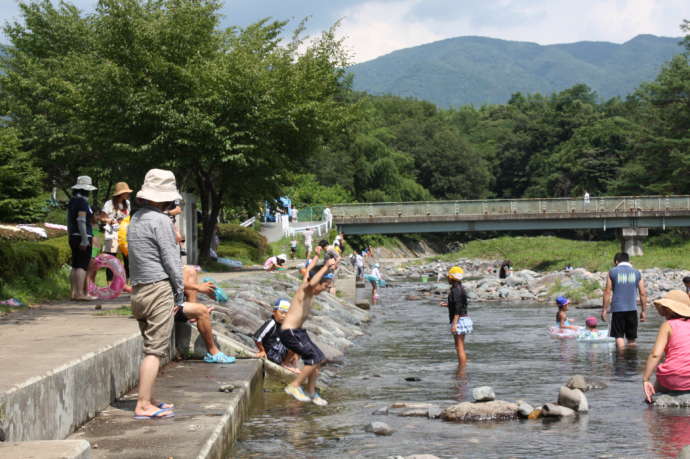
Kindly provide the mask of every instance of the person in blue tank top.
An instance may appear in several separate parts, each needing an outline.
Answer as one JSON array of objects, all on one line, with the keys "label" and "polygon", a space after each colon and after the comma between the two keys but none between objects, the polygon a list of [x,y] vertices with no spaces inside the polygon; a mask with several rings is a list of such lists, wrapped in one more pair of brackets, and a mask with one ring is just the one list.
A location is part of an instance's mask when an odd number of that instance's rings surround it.
[{"label": "person in blue tank top", "polygon": [[601,317],[605,322],[610,307],[611,313],[611,319],[610,336],[616,339],[616,345],[619,350],[625,348],[626,338],[628,346],[635,346],[637,337],[638,321],[637,311],[638,291],[639,293],[640,309],[639,321],[646,322],[647,296],[646,288],[639,271],[633,268],[629,261],[628,253],[621,252],[616,254],[614,258],[614,268],[609,271],[603,298]]}]

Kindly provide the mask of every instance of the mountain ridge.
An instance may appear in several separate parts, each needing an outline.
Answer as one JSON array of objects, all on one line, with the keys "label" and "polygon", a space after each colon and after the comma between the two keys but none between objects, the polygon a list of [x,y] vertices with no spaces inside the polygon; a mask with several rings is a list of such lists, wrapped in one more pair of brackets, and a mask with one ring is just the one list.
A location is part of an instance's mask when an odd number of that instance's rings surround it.
[{"label": "mountain ridge", "polygon": [[426,100],[445,108],[471,104],[476,105],[506,103],[515,92],[550,94],[580,83],[587,84],[604,99],[626,95],[635,90],[642,82],[654,79],[665,62],[683,51],[680,37],[660,37],[649,34],[640,34],[621,44],[602,41],[585,41],[561,44],[540,45],[532,42],[524,42],[477,36],[456,37],[395,51],[375,59],[351,66],[354,89],[375,94],[389,94]]}]

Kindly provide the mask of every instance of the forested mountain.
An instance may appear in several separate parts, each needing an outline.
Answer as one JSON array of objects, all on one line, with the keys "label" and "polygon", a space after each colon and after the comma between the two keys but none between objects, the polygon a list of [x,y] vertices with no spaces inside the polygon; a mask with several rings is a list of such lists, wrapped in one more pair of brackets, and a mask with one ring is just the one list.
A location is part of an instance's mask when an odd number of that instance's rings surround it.
[{"label": "forested mountain", "polygon": [[389,94],[405,97],[412,97],[432,102],[441,107],[457,107],[467,104],[476,105],[506,103],[515,92],[526,94],[539,93],[546,95],[566,89],[580,83],[588,85],[603,99],[630,94],[643,82],[654,79],[664,63],[683,51],[679,38],[658,37],[651,35],[640,35],[623,44],[604,42],[582,42],[542,46],[535,43],[510,41],[481,37],[458,37],[397,51],[367,62],[355,65],[350,69],[354,76],[353,88],[373,94]]}]

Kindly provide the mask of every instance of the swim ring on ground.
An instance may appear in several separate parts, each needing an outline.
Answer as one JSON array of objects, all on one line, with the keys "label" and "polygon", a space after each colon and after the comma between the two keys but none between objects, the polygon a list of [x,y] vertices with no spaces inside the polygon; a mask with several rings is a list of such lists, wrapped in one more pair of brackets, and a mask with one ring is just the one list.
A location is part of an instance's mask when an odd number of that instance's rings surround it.
[{"label": "swim ring on ground", "polygon": [[577,330],[567,328],[562,330],[559,326],[550,326],[548,330],[549,335],[554,337],[561,338],[576,338],[580,332],[585,328],[579,326]]},{"label": "swim ring on ground", "polygon": [[[87,287],[89,294],[100,299],[112,299],[118,297],[122,291],[126,283],[126,277],[124,267],[118,258],[108,254],[102,253],[92,259],[89,265]],[[95,284],[95,278],[98,271],[103,268],[108,269],[114,274],[112,280],[108,286],[100,287]]]}]

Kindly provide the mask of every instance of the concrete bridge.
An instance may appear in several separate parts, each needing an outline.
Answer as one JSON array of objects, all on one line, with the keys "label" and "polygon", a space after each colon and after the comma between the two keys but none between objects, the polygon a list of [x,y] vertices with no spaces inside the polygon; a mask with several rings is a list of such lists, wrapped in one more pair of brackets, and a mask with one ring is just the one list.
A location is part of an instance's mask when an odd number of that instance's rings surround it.
[{"label": "concrete bridge", "polygon": [[623,250],[632,255],[642,255],[642,239],[648,234],[648,228],[690,227],[690,196],[633,196],[629,197],[605,197],[588,199],[578,198],[452,201],[350,204],[332,206],[333,223],[347,234],[380,234],[440,232],[535,230],[586,229],[618,230]]}]

